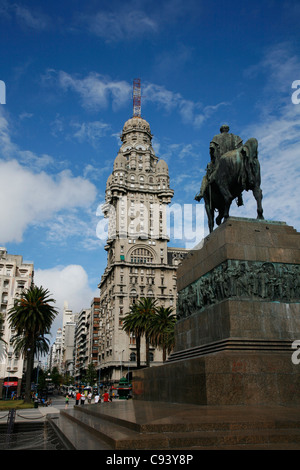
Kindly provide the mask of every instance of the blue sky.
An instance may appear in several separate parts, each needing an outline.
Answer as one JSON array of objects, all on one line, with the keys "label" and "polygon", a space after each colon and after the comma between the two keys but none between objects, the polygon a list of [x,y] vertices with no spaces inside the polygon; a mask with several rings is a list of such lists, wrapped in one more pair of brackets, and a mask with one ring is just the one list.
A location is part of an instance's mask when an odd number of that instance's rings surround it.
[{"label": "blue sky", "polygon": [[[99,208],[104,199],[106,182],[121,143],[119,136],[125,121],[132,116],[132,83],[134,78],[142,78],[142,116],[150,123],[156,155],[167,160],[176,208],[193,204],[209,159],[209,143],[224,122],[230,125],[230,131],[238,135],[245,141],[252,136],[258,139],[262,176],[263,204],[265,219],[284,221],[299,230],[300,106],[297,99],[292,102],[293,82],[300,79],[300,5],[298,1],[263,0],[222,2],[217,0],[121,1],[16,1],[0,0],[0,78],[6,85],[6,104],[0,104],[0,202],[1,212],[0,245],[28,260],[34,261],[36,283],[48,288],[57,300],[57,307],[61,310],[65,299],[74,312],[89,306],[92,297],[98,294],[97,285],[106,265],[105,243],[96,236],[97,226],[101,219]],[[244,207],[232,209],[231,214],[243,217],[256,217],[255,203],[251,194],[246,194]],[[186,233],[184,239],[171,238],[170,246],[183,246],[193,243],[194,234]],[[201,218],[198,234],[207,234],[207,224]],[[61,323],[61,314],[54,323],[53,335]]]}]

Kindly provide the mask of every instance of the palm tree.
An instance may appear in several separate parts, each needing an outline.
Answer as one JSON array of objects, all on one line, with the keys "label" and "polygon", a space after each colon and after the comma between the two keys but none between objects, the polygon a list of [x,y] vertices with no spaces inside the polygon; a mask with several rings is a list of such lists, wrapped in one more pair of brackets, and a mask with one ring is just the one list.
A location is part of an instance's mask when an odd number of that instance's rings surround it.
[{"label": "palm tree", "polygon": [[3,338],[3,331],[4,319],[2,314],[1,313],[0,311],[0,342],[6,343],[5,342]]},{"label": "palm tree", "polygon": [[39,352],[46,353],[49,349],[49,340],[44,337],[49,334],[52,323],[58,312],[51,304],[56,301],[49,297],[49,290],[33,285],[23,292],[21,298],[15,300],[14,306],[8,311],[8,318],[10,326],[15,332],[11,339],[15,347],[16,352],[22,353],[27,362],[25,390],[25,402],[31,402],[31,377],[34,361],[34,355]]},{"label": "palm tree", "polygon": [[130,307],[130,312],[127,313],[123,321],[122,329],[128,333],[128,334],[132,334],[131,333],[135,336],[136,340],[137,358],[137,368],[140,368],[140,341],[142,332],[141,327],[140,317],[136,304],[132,304]]},{"label": "palm tree", "polygon": [[150,326],[152,321],[152,317],[155,315],[157,300],[148,297],[146,298],[142,298],[138,301],[137,308],[141,318],[142,330],[145,336],[146,350],[146,366],[149,367],[150,365],[150,356],[149,352],[150,352],[149,348],[150,344]]},{"label": "palm tree", "polygon": [[132,333],[136,336],[137,360],[137,368],[140,368],[140,341],[142,336],[145,335],[146,341],[146,363],[148,367],[150,365],[149,354],[149,332],[150,318],[154,315],[155,311],[156,304],[156,300],[149,298],[142,298],[136,304],[131,305],[129,314],[128,312],[124,319],[122,328],[129,334]]},{"label": "palm tree", "polygon": [[149,332],[151,339],[152,345],[163,348],[163,361],[166,361],[167,353],[170,353],[174,346],[175,337],[174,332],[174,328],[176,321],[176,317],[172,310],[175,310],[171,307],[166,307],[160,306],[156,309],[155,314],[152,318],[150,327]]}]

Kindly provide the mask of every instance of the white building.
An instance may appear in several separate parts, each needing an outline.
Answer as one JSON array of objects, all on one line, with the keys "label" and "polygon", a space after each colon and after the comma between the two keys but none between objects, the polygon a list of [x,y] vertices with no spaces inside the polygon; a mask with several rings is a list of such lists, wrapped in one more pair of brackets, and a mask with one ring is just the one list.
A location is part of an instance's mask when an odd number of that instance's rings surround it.
[{"label": "white building", "polygon": [[51,366],[51,369],[56,368],[57,368],[59,373],[61,373],[62,352],[62,330],[60,327],[57,331],[56,338],[51,348],[51,358],[50,362]]},{"label": "white building", "polygon": [[63,318],[62,337],[62,349],[60,371],[64,375],[74,376],[74,348],[75,330],[76,326],[75,317],[71,309],[68,308],[68,304],[66,301],[64,304]]},{"label": "white building", "polygon": [[10,396],[12,392],[16,392],[19,396],[21,392],[21,383],[23,371],[23,364],[24,360],[22,355],[15,354],[11,342],[11,337],[13,333],[10,328],[7,318],[9,309],[13,306],[14,300],[20,297],[23,290],[29,288],[33,282],[34,266],[32,262],[23,262],[22,255],[14,255],[8,254],[6,248],[0,246],[0,309],[4,322],[3,338],[6,343],[0,342],[0,397],[5,396]]},{"label": "white building", "polygon": [[89,361],[88,346],[89,346],[88,339],[89,322],[90,318],[91,309],[83,309],[78,313],[78,318],[76,323],[75,334],[75,349],[74,356],[75,354],[74,375],[75,379],[79,384],[85,377]]}]

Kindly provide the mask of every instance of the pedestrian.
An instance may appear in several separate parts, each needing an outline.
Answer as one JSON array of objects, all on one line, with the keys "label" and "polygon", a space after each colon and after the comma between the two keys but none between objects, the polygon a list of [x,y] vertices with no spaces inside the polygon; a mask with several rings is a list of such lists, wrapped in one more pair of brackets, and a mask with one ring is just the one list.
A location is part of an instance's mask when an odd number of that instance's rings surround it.
[{"label": "pedestrian", "polygon": [[81,394],[81,405],[84,405],[86,397],[83,391]]},{"label": "pedestrian", "polygon": [[81,393],[78,391],[77,390],[76,397],[76,405],[80,405],[79,404],[81,397]]},{"label": "pedestrian", "polygon": [[90,405],[92,397],[92,393],[90,391],[88,394],[88,402]]},{"label": "pedestrian", "polygon": [[96,393],[95,397],[94,398],[94,403],[97,404],[99,403],[99,399],[101,402],[100,398],[99,393]]},{"label": "pedestrian", "polygon": [[103,394],[103,398],[104,400],[102,401],[106,402],[110,402],[111,400],[108,392],[106,392]]},{"label": "pedestrian", "polygon": [[69,404],[69,397],[67,393],[65,403],[65,409],[67,409]]}]

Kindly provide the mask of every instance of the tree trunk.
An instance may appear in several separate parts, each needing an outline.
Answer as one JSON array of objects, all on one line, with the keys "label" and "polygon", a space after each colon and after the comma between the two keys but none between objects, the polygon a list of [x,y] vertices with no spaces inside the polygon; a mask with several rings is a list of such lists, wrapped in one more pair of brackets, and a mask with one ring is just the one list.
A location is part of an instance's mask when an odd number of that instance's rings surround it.
[{"label": "tree trunk", "polygon": [[167,354],[166,347],[163,347],[163,362],[165,362],[167,357]]},{"label": "tree trunk", "polygon": [[146,333],[145,337],[146,345],[146,366],[149,367],[150,367],[150,344],[148,335]]},{"label": "tree trunk", "polygon": [[136,335],[136,342],[137,358],[137,368],[139,369],[141,365],[140,362],[140,336],[138,335]]},{"label": "tree trunk", "polygon": [[25,387],[25,395],[24,402],[27,403],[31,403],[31,378],[34,362],[34,349],[32,348],[31,347],[29,351],[28,349],[27,358],[26,368]]}]

